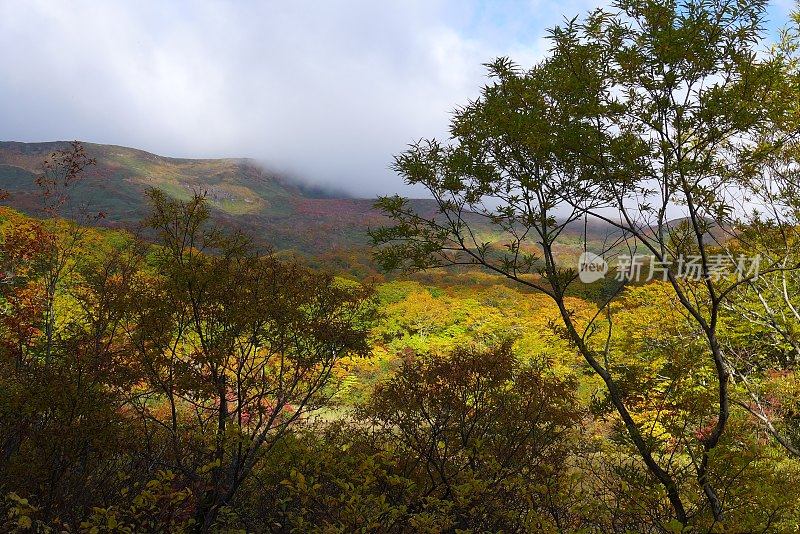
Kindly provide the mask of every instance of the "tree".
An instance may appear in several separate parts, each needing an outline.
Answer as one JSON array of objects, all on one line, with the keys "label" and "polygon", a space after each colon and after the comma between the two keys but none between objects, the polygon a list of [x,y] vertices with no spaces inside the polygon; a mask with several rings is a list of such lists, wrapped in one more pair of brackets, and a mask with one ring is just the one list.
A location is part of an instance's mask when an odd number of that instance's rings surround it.
[{"label": "tree", "polygon": [[[243,235],[226,236],[207,225],[208,213],[201,195],[186,203],[170,200],[162,192],[150,191],[154,211],[146,224],[155,231],[158,245],[152,258],[152,271],[143,273],[139,282],[129,287],[126,328],[130,345],[143,369],[148,389],[136,392],[133,402],[147,426],[164,437],[162,441],[171,449],[162,460],[171,468],[185,475],[195,485],[199,498],[196,514],[197,531],[209,531],[223,508],[230,505],[242,483],[281,437],[310,411],[324,405],[332,393],[329,387],[331,372],[341,357],[366,354],[366,339],[373,312],[370,289],[257,252]],[[155,409],[154,400],[165,402],[167,411]]]},{"label": "tree", "polygon": [[135,447],[135,427],[123,425],[125,397],[120,393],[131,387],[133,373],[114,335],[120,319],[113,304],[118,284],[130,276],[135,262],[121,250],[113,250],[92,231],[74,222],[54,219],[57,208],[69,201],[69,190],[91,163],[77,142],[68,150],[52,154],[45,163],[45,172],[37,178],[47,213],[54,217],[46,220],[29,219],[13,213],[4,229],[0,246],[0,263],[4,273],[0,290],[0,366],[2,370],[0,443],[2,447],[0,485],[34,496],[46,519],[58,518],[76,522],[87,508],[119,489],[117,475]]},{"label": "tree", "polygon": [[[424,185],[439,205],[436,217],[420,217],[402,197],[383,197],[377,203],[397,224],[373,231],[377,260],[386,269],[419,270],[437,266],[478,265],[550,296],[558,306],[565,335],[605,384],[610,400],[650,475],[662,486],[678,523],[686,525],[704,509],[686,509],[687,488],[678,485],[677,474],[691,467],[713,522],[723,521],[724,507],[714,483],[710,457],[723,436],[730,413],[731,360],[720,343],[720,314],[738,291],[756,279],[755,272],[736,278],[718,276],[714,267],[717,256],[734,263],[737,246],[766,258],[761,274],[798,268],[787,260],[787,242],[748,242],[746,228],[765,218],[775,228],[789,228],[793,223],[772,196],[779,189],[792,189],[796,164],[792,150],[800,130],[794,37],[787,33],[779,46],[762,50],[765,2],[620,0],[609,10],[596,10],[582,20],[574,19],[551,31],[549,57],[525,72],[503,57],[488,66],[493,83],[484,88],[480,98],[457,110],[451,126],[452,142],[420,141],[395,159],[395,169],[408,183]],[[612,302],[624,291],[625,283],[610,292],[593,317],[583,320],[574,314],[566,294],[577,281],[577,272],[558,261],[555,244],[566,226],[591,218],[602,220],[619,230],[621,240],[596,253],[608,254],[623,245],[629,253],[644,250],[664,269],[664,276],[714,367],[717,405],[705,415],[703,428],[681,437],[683,465],[673,466],[670,455],[647,441],[610,366],[609,340],[614,327]],[[682,276],[681,261],[696,255],[700,275],[694,280]]]},{"label": "tree", "polygon": [[[421,500],[427,502],[438,500],[457,503],[446,528],[483,531],[541,528],[565,528],[568,516],[560,502],[571,429],[580,416],[574,397],[575,382],[550,375],[535,365],[518,362],[509,343],[487,351],[476,351],[460,348],[449,355],[407,360],[394,378],[376,388],[361,415],[397,443],[404,471],[424,492]],[[423,508],[423,503],[412,501],[409,506]]]},{"label": "tree", "polygon": [[[40,189],[40,198],[42,202],[42,210],[46,217],[55,220],[62,210],[70,211],[75,220],[83,216],[85,223],[94,218],[103,218],[102,213],[94,217],[89,216],[85,206],[74,206],[71,194],[72,187],[83,178],[87,169],[97,163],[87,155],[81,142],[73,141],[68,150],[60,150],[52,153],[44,160],[42,172],[36,177],[36,184]],[[54,299],[59,285],[71,266],[74,266],[74,252],[87,230],[74,220],[66,222],[70,231],[61,239],[54,241],[48,249],[49,253],[47,267],[44,271],[45,305],[44,325],[46,340],[47,358],[53,342],[55,320]]]},{"label": "tree", "polygon": [[[486,350],[461,347],[450,353],[407,359],[393,376],[375,389],[369,401],[355,410],[354,417],[342,419],[297,435],[281,444],[281,460],[266,463],[261,474],[267,483],[252,492],[251,514],[259,514],[253,526],[272,521],[286,530],[317,532],[365,530],[386,532],[497,531],[538,531],[571,530],[581,526],[572,506],[573,483],[567,464],[575,449],[574,423],[582,415],[575,394],[574,378],[563,378],[537,364],[520,361],[507,344]],[[283,465],[288,461],[293,469],[287,478]]]}]

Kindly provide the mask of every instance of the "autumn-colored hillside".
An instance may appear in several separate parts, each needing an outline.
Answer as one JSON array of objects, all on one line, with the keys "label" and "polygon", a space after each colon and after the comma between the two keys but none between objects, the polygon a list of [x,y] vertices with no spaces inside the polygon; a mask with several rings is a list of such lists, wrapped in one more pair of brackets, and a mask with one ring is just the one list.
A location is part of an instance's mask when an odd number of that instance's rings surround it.
[{"label": "autumn-colored hillside", "polygon": [[[183,159],[164,157],[136,149],[110,145],[83,143],[88,156],[96,160],[96,164],[87,169],[83,180],[77,184],[71,194],[73,203],[106,215],[99,224],[114,227],[135,226],[147,212],[145,192],[148,188],[158,188],[174,199],[187,200],[196,192],[205,193],[215,219],[220,224],[241,229],[279,250],[291,249],[316,256],[333,253],[340,255],[368,244],[367,229],[387,223],[385,218],[373,207],[374,199],[321,197],[302,185],[272,172],[250,159]],[[68,147],[68,142],[23,143],[18,142],[0,142],[0,187],[11,194],[5,204],[35,215],[40,207],[40,195],[34,180],[48,154]],[[432,200],[416,199],[411,201],[415,209],[425,216],[432,214],[436,206]],[[577,247],[582,227],[563,237],[566,252]],[[608,228],[590,227],[591,239],[597,239]]]},{"label": "autumn-colored hillside", "polygon": [[[87,171],[85,180],[75,188],[73,199],[87,204],[91,210],[104,212],[106,217],[103,223],[112,226],[130,225],[139,221],[146,211],[145,190],[152,187],[163,190],[173,198],[187,200],[195,192],[205,193],[217,219],[226,224],[241,227],[277,248],[291,248],[306,252],[321,252],[342,246],[346,247],[365,242],[364,229],[379,216],[371,208],[372,200],[343,198],[315,198],[302,187],[264,169],[251,159],[182,159],[168,158],[131,148],[85,143],[86,152],[98,162]],[[35,213],[38,207],[38,197],[34,180],[48,154],[67,146],[67,142],[35,143],[0,142],[0,184],[12,194],[8,202],[16,208]]]}]

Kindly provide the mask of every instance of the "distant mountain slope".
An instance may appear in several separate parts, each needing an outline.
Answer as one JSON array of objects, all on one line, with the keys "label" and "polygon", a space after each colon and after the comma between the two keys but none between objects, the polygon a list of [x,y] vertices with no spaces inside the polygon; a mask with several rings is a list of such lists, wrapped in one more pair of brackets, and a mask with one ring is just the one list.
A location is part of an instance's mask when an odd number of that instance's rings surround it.
[{"label": "distant mountain slope", "polygon": [[[268,171],[250,159],[183,159],[163,157],[140,150],[118,146],[84,143],[87,154],[98,162],[74,188],[73,197],[94,211],[106,212],[105,226],[133,225],[146,215],[148,208],[144,193],[150,187],[159,188],[174,198],[189,199],[195,191],[205,192],[218,222],[243,229],[258,239],[281,250],[292,249],[316,255],[336,250],[362,247],[368,243],[367,229],[387,223],[386,219],[373,208],[374,199],[337,198],[321,197],[312,190]],[[11,192],[11,197],[5,203],[29,213],[36,213],[39,203],[38,191],[34,180],[45,158],[54,151],[68,148],[68,142],[25,143],[0,141],[0,188]],[[560,238],[566,252],[578,251],[584,225],[577,225]],[[411,201],[417,211],[426,216],[434,214],[435,204],[432,200],[419,199]],[[590,240],[596,239],[609,228],[595,223],[590,225]]]},{"label": "distant mountain slope", "polygon": [[[273,174],[249,159],[181,159],[164,157],[139,150],[116,146],[84,143],[88,155],[98,161],[76,187],[73,196],[89,205],[93,211],[103,211],[108,215],[105,224],[115,226],[136,223],[148,212],[143,191],[150,187],[159,188],[174,198],[189,199],[195,191],[205,192],[217,218],[224,223],[243,228],[280,249],[292,248],[311,253],[366,244],[366,227],[381,224],[382,218],[372,207],[373,199],[317,198],[309,189]],[[38,200],[34,179],[48,153],[68,147],[67,142],[30,143],[0,142],[0,187],[13,194],[8,204],[35,214]],[[422,200],[420,204],[433,206],[432,202]]]}]

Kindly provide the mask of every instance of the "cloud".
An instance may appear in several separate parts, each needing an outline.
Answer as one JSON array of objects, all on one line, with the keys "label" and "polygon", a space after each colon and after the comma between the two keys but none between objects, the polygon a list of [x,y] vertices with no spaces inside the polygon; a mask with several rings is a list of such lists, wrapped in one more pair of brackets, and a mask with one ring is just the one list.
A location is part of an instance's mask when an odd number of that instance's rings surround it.
[{"label": "cloud", "polygon": [[165,155],[187,157],[250,156],[264,161],[270,166],[318,184],[331,184],[360,196],[407,190],[389,168],[391,157],[416,138],[446,135],[451,109],[477,95],[484,78],[482,63],[505,54],[528,66],[543,54],[545,28],[598,4],[588,0],[503,0],[492,2],[447,0],[292,2],[228,2],[218,1],[174,2],[138,1],[118,2],[1,0],[0,15],[0,139],[35,141],[71,138],[132,146]]}]

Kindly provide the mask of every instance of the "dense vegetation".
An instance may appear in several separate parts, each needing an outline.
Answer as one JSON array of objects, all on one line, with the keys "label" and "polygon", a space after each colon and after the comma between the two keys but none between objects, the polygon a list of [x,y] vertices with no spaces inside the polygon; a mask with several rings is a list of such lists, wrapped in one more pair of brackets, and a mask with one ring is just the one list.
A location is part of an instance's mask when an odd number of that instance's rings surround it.
[{"label": "dense vegetation", "polygon": [[[378,265],[404,275],[381,281],[337,275],[262,249],[246,235],[212,225],[213,199],[150,188],[148,213],[137,233],[93,228],[99,217],[73,192],[96,163],[78,142],[50,154],[34,181],[42,218],[3,208],[0,215],[0,530],[16,532],[577,532],[792,532],[800,526],[800,254],[798,250],[800,95],[796,32],[788,29],[774,47],[761,49],[763,2],[625,0],[552,31],[550,54],[528,71],[503,58],[489,66],[493,79],[478,99],[455,112],[450,142],[422,141],[396,158],[396,170],[410,183],[427,187],[438,209],[421,213],[403,199],[391,196],[378,202],[395,224],[372,231]],[[654,281],[625,280],[580,284],[574,264],[558,254],[558,238],[567,227],[591,217],[618,228],[618,236],[598,253],[644,250],[663,268]],[[734,263],[743,255],[761,257],[760,271],[734,274],[715,270],[713,257]],[[688,256],[696,258],[696,278],[685,277],[677,267]]]}]

